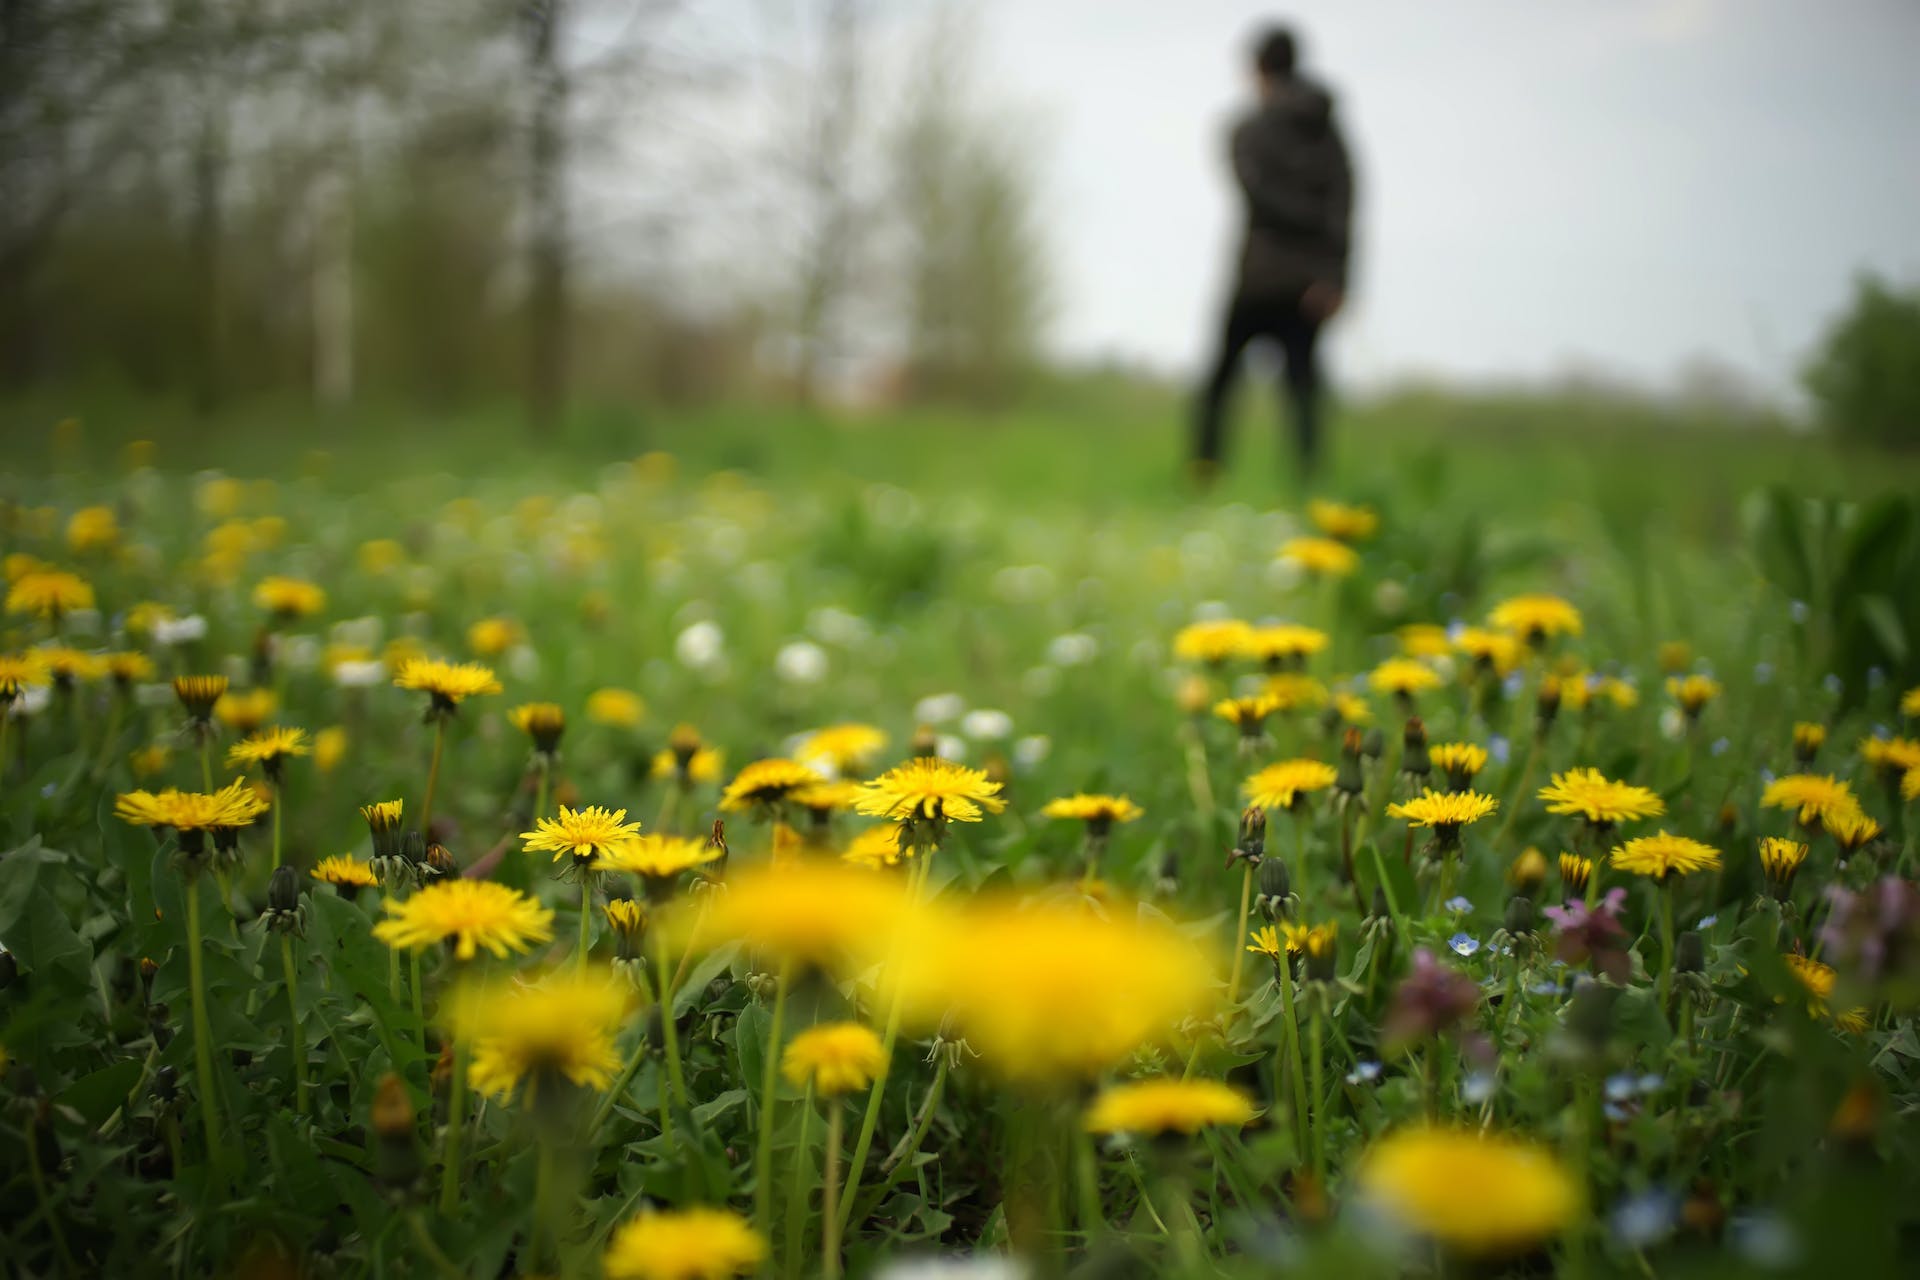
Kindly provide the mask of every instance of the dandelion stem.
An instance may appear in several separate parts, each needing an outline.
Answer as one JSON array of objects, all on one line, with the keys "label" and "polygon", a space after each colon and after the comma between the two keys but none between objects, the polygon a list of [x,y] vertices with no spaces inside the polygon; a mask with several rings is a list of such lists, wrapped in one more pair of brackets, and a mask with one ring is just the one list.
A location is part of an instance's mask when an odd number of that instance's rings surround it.
[{"label": "dandelion stem", "polygon": [[[662,1033],[668,1076],[675,1098],[682,1107],[690,1106],[678,1044],[674,1005],[675,982],[668,982],[658,992],[658,1005],[662,1021]],[[665,956],[664,943],[656,933],[655,962],[656,972],[665,973]]]},{"label": "dandelion stem", "polygon": [[280,948],[289,1009],[290,1045],[296,1088],[295,1116],[305,1116],[308,1104],[308,1085],[306,1075],[306,1047],[297,996],[297,977],[291,937],[283,932],[280,939]]},{"label": "dandelion stem", "polygon": [[428,1055],[424,1027],[424,1017],[420,954],[419,950],[410,950],[408,954],[410,999],[416,1041],[423,1059]]},{"label": "dandelion stem", "polygon": [[[866,1203],[849,1216],[843,1213],[850,1225],[865,1219],[906,1172],[931,1126],[948,1073],[948,1060],[944,1053],[939,1058],[933,1082],[916,1118],[913,1130],[883,1162],[885,1176],[882,1182],[867,1198]],[[848,1198],[852,1197],[858,1189],[858,1178],[849,1170]],[[840,1234],[845,1235],[844,1226]]]},{"label": "dandelion stem", "polygon": [[[587,1129],[589,1141],[594,1140],[646,1057],[649,1046],[644,1028],[621,1071],[603,1097]],[[671,1135],[670,1120],[663,1097],[660,1120],[663,1135]]]},{"label": "dandelion stem", "polygon": [[837,1280],[842,1270],[838,1205],[837,1201],[843,1133],[843,1107],[839,1098],[829,1101],[827,1143],[824,1161],[822,1215],[823,1247],[823,1275],[829,1280]]},{"label": "dandelion stem", "polygon": [[449,1114],[443,1149],[443,1164],[439,1208],[442,1215],[451,1215],[457,1210],[466,1122],[465,1112],[467,1061],[467,1047],[463,1038],[454,1039],[452,1071],[449,1083]]},{"label": "dandelion stem", "polygon": [[1672,886],[1661,886],[1656,889],[1661,898],[1662,964],[1659,986],[1660,1007],[1663,1017],[1670,1016],[1669,1010],[1672,988],[1675,945],[1673,895]]},{"label": "dandelion stem", "polygon": [[582,871],[581,876],[581,899],[579,917],[579,939],[576,955],[576,964],[579,971],[584,972],[587,964],[591,943],[591,919],[593,890],[592,875],[591,871]]},{"label": "dandelion stem", "polygon": [[1247,920],[1249,914],[1253,876],[1253,863],[1247,859],[1243,864],[1243,874],[1236,927],[1233,937],[1233,961],[1226,1003],[1230,1009],[1238,1000],[1246,952],[1245,941]]},{"label": "dandelion stem", "polygon": [[537,759],[537,785],[532,817],[535,822],[545,814],[549,792],[552,761],[551,756],[544,752],[540,752],[535,754]]},{"label": "dandelion stem", "polygon": [[773,1123],[781,1036],[792,969],[791,960],[783,960],[775,981],[775,996],[764,1053],[756,1161],[755,1196],[755,1222],[763,1237],[768,1234],[771,1223],[771,1184],[773,1140]]},{"label": "dandelion stem", "polygon": [[[798,1138],[793,1154],[786,1208],[784,1265],[781,1272],[790,1280],[799,1278],[802,1247],[805,1233],[804,1210],[807,1197],[806,1178],[809,1169],[806,1152],[813,1114],[814,1088],[811,1080],[805,1089]],[[832,1212],[829,1205],[825,1213]]]},{"label": "dandelion stem", "polygon": [[436,716],[434,741],[428,777],[423,800],[420,827],[422,835],[431,843],[431,824],[443,750],[445,731],[445,717]]},{"label": "dandelion stem", "polygon": [[1106,1226],[1100,1193],[1098,1169],[1092,1136],[1077,1120],[1077,1115],[1070,1113],[1068,1120],[1070,1137],[1074,1147],[1079,1205],[1080,1225],[1086,1245],[1090,1247],[1097,1238],[1104,1234]]},{"label": "dandelion stem", "polygon": [[276,784],[272,786],[272,869],[277,870],[282,862],[282,811],[283,789]]},{"label": "dandelion stem", "polygon": [[1326,1187],[1324,1116],[1325,1099],[1323,1073],[1324,1047],[1324,1014],[1321,1002],[1315,999],[1310,1021],[1311,1055],[1309,1066],[1311,1074],[1310,1090],[1311,1094],[1310,1139],[1316,1180],[1321,1187]]},{"label": "dandelion stem", "polygon": [[192,1025],[194,1033],[195,1068],[209,1164],[217,1170],[226,1164],[220,1145],[220,1116],[212,1063],[211,1034],[206,1005],[202,952],[203,948],[199,885],[197,876],[189,875],[186,882],[187,941]]},{"label": "dandelion stem", "polygon": [[1305,1149],[1308,1137],[1308,1115],[1306,1103],[1306,1078],[1303,1066],[1299,1031],[1289,958],[1283,956],[1277,966],[1285,1021],[1285,1041],[1290,1060],[1289,1067],[1295,1122],[1296,1150]]},{"label": "dandelion stem", "polygon": [[200,734],[199,753],[203,782],[203,790],[209,793],[213,792],[212,775],[210,757],[211,729],[202,729]]}]

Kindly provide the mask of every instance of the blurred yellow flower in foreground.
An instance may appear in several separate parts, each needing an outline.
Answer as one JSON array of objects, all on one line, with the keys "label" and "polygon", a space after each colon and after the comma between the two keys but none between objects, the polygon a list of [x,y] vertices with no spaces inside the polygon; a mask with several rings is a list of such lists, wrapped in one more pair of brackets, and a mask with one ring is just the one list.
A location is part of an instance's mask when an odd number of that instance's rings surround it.
[{"label": "blurred yellow flower in foreground", "polygon": [[1418,1127],[1400,1131],[1375,1142],[1362,1157],[1357,1178],[1362,1194],[1408,1229],[1463,1255],[1496,1256],[1520,1252],[1555,1236],[1573,1222],[1580,1211],[1582,1193],[1575,1177],[1548,1148],[1526,1141],[1465,1129]]},{"label": "blurred yellow flower in foreground", "polygon": [[1200,1128],[1217,1125],[1242,1126],[1251,1121],[1255,1110],[1242,1093],[1218,1081],[1158,1079],[1110,1086],[1097,1096],[1086,1113],[1085,1128],[1096,1133],[1131,1133],[1149,1137],[1169,1133],[1195,1134]]},{"label": "blurred yellow flower in foreground", "polygon": [[795,1086],[811,1086],[820,1096],[831,1097],[866,1088],[886,1066],[887,1053],[878,1035],[862,1023],[840,1022],[817,1025],[796,1035],[782,1053],[781,1071]]},{"label": "blurred yellow flower in foreground", "polygon": [[552,938],[553,911],[515,889],[490,881],[454,879],[426,886],[403,900],[388,898],[383,906],[389,917],[374,925],[373,937],[395,949],[419,950],[452,941],[457,960],[472,960],[480,947],[502,959],[511,953],[523,952]]},{"label": "blurred yellow flower in foreground", "polygon": [[697,1207],[674,1211],[648,1211],[615,1229],[601,1264],[605,1280],[718,1280],[755,1271],[767,1256],[767,1243],[743,1218],[726,1210]]},{"label": "blurred yellow flower in foreground", "polygon": [[500,1097],[511,1095],[523,1081],[536,1081],[543,1091],[563,1078],[578,1086],[597,1090],[609,1087],[620,1062],[615,1038],[635,1003],[631,984],[598,971],[576,972],[570,969],[533,984],[475,984],[456,993],[450,1004],[449,1021],[453,1036],[470,1044],[470,1082],[477,1091]]}]

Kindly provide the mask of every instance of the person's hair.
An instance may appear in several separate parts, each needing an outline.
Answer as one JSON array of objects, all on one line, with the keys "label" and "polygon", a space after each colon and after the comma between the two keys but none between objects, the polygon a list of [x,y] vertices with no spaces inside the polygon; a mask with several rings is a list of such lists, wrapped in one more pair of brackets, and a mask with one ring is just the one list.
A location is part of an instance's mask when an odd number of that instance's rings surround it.
[{"label": "person's hair", "polygon": [[1291,31],[1281,26],[1269,26],[1261,32],[1254,44],[1254,63],[1261,75],[1275,79],[1282,79],[1292,75],[1295,68],[1297,52],[1295,37]]}]

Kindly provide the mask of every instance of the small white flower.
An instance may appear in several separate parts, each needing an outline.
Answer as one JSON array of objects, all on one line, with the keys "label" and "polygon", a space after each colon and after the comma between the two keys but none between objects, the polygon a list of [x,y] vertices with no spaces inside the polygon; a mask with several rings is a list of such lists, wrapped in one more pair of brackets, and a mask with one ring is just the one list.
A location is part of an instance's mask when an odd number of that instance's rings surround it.
[{"label": "small white flower", "polygon": [[206,636],[208,627],[205,617],[196,613],[177,618],[164,618],[156,620],[153,627],[153,637],[156,643],[169,647],[201,640]]},{"label": "small white flower", "polygon": [[997,1255],[985,1254],[965,1257],[926,1257],[897,1259],[889,1262],[876,1273],[876,1280],[1026,1280],[1031,1273],[1027,1264],[1018,1259]]},{"label": "small white flower", "polygon": [[308,635],[291,635],[278,637],[275,643],[275,657],[277,662],[288,670],[299,671],[310,671],[318,665],[321,655],[321,645],[316,637]]},{"label": "small white flower", "polygon": [[824,606],[815,609],[808,615],[806,629],[820,641],[841,646],[850,646],[865,640],[872,634],[872,628],[865,618],[833,606]]},{"label": "small white flower", "polygon": [[1662,736],[1671,741],[1677,741],[1685,735],[1687,726],[1684,714],[1677,706],[1667,706],[1662,711],[1659,718],[1659,726]]},{"label": "small white flower", "polygon": [[[44,710],[50,701],[51,691],[49,686],[24,686],[8,708],[8,714],[15,719],[24,719],[38,714]],[[169,685],[168,692],[170,698],[172,692]]]},{"label": "small white flower", "polygon": [[968,746],[965,740],[957,736],[949,734],[941,734],[936,741],[936,753],[940,758],[957,762],[966,760],[968,751]]},{"label": "small white flower", "polygon": [[505,666],[508,672],[515,680],[524,684],[534,682],[540,674],[541,664],[537,651],[529,645],[521,644],[516,646],[506,654]]},{"label": "small white flower", "polygon": [[1012,749],[1013,762],[1021,769],[1030,769],[1035,767],[1046,759],[1050,752],[1051,742],[1047,735],[1029,735],[1016,741]]},{"label": "small white flower", "polygon": [[1000,740],[1009,736],[1013,729],[1013,720],[1006,712],[993,709],[976,709],[963,716],[960,729],[964,735],[975,740]]},{"label": "small white flower", "polygon": [[725,639],[723,630],[714,622],[703,620],[692,623],[679,634],[675,642],[675,655],[684,666],[697,670],[717,666],[723,660]]},{"label": "small white flower", "polygon": [[1073,632],[1056,636],[1048,645],[1047,660],[1059,666],[1067,667],[1082,665],[1092,661],[1098,655],[1099,643],[1094,637],[1085,633]]},{"label": "small white flower", "polygon": [[828,670],[828,657],[826,651],[817,644],[806,640],[793,640],[782,646],[776,655],[774,666],[776,673],[782,680],[796,684],[818,684],[826,677]]},{"label": "small white flower", "polygon": [[953,720],[961,715],[965,709],[965,701],[959,693],[941,693],[922,698],[915,704],[913,718],[918,722],[928,724],[938,724]]},{"label": "small white flower", "polygon": [[386,666],[381,660],[348,660],[335,664],[332,674],[335,683],[342,688],[361,688],[372,687],[383,682],[386,675]]},{"label": "small white flower", "polygon": [[1408,593],[1404,585],[1395,580],[1387,579],[1378,583],[1374,591],[1374,605],[1377,612],[1386,617],[1396,617],[1402,613],[1406,606]]}]

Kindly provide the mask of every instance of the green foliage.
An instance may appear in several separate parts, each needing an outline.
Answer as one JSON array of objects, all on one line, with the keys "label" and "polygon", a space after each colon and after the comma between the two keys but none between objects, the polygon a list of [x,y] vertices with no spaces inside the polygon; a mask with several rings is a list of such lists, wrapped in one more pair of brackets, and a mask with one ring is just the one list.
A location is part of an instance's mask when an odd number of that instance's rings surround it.
[{"label": "green foliage", "polygon": [[1842,438],[1885,449],[1920,449],[1920,286],[1898,287],[1869,274],[1858,279],[1848,310],[1833,321],[1804,372],[1804,382],[1826,425]]}]

